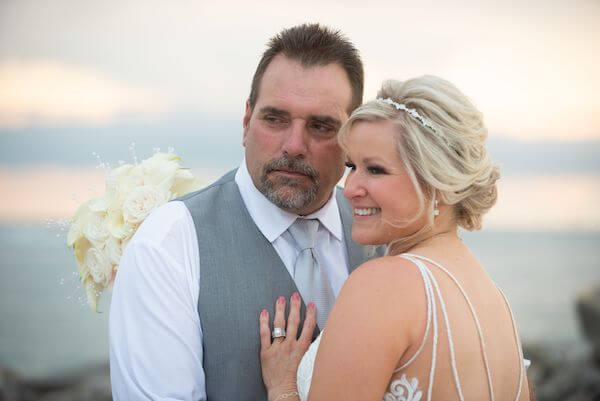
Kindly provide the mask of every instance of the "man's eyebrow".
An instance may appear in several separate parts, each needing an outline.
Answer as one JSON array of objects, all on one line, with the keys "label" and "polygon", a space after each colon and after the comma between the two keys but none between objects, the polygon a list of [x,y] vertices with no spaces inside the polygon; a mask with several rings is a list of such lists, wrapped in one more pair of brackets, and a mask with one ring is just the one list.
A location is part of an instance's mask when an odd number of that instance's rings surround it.
[{"label": "man's eyebrow", "polygon": [[330,116],[324,115],[325,116],[315,115],[310,115],[310,120],[316,121],[324,124],[328,124],[334,126],[338,130],[340,126],[341,128],[341,121]]},{"label": "man's eyebrow", "polygon": [[270,106],[264,106],[266,107],[262,107],[259,111],[259,113],[263,115],[266,114],[271,114],[273,115],[285,117],[289,117],[290,113],[284,110],[278,109],[274,107]]}]

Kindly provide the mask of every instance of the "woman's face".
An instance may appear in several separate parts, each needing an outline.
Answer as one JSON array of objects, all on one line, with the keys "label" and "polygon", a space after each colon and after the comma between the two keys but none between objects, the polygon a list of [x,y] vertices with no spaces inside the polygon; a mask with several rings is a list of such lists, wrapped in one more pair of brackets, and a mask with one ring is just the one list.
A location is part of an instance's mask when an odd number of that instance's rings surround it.
[{"label": "woman's face", "polygon": [[347,166],[351,169],[345,184],[344,195],[352,204],[354,219],[352,230],[352,240],[361,244],[388,244],[394,240],[413,234],[426,224],[426,218],[424,213],[415,220],[420,207],[416,191],[403,165],[397,150],[398,144],[397,135],[401,135],[398,128],[389,119],[375,122],[361,121],[354,123],[346,138],[347,156]]}]

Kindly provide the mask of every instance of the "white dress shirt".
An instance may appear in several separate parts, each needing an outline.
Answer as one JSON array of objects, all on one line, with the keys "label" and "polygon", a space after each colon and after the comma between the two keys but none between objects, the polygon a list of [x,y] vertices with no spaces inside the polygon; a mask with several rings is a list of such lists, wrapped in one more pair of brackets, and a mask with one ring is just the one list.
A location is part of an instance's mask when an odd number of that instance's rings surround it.
[{"label": "white dress shirt", "polygon": [[[198,314],[199,283],[201,279],[198,252],[198,244],[193,220],[188,210],[182,202],[174,201],[157,208],[141,225],[123,254],[112,294],[109,323],[111,384],[114,400],[206,400],[202,344],[202,330]],[[243,160],[235,176],[244,204],[260,231],[272,244],[292,277],[295,259],[299,251],[287,229],[298,216],[282,210],[265,198],[255,187]],[[343,238],[343,230],[336,199],[333,195],[321,209],[307,217],[321,221],[317,235],[316,256],[325,269],[336,297],[348,275],[346,247]],[[241,333],[241,335],[258,336],[258,333]]]}]

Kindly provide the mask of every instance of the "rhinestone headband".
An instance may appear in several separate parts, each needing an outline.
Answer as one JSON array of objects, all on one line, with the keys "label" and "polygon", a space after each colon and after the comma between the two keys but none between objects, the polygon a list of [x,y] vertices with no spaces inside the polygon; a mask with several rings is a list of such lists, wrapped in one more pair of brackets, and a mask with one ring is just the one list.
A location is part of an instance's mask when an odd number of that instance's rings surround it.
[{"label": "rhinestone headband", "polygon": [[398,110],[403,110],[408,113],[411,117],[419,122],[422,126],[431,130],[435,133],[437,132],[429,120],[420,115],[415,109],[408,108],[406,105],[396,102],[389,98],[377,98],[377,100],[390,105],[394,107]]}]

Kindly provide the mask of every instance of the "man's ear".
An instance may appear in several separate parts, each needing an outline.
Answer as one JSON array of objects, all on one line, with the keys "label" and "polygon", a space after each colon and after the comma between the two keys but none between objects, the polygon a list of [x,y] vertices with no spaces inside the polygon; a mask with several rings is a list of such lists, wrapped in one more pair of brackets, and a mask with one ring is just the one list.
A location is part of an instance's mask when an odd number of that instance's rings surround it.
[{"label": "man's ear", "polygon": [[249,125],[252,113],[252,107],[247,99],[246,104],[245,112],[243,120],[243,142],[242,142],[244,147],[246,146],[247,132],[248,134]]}]

